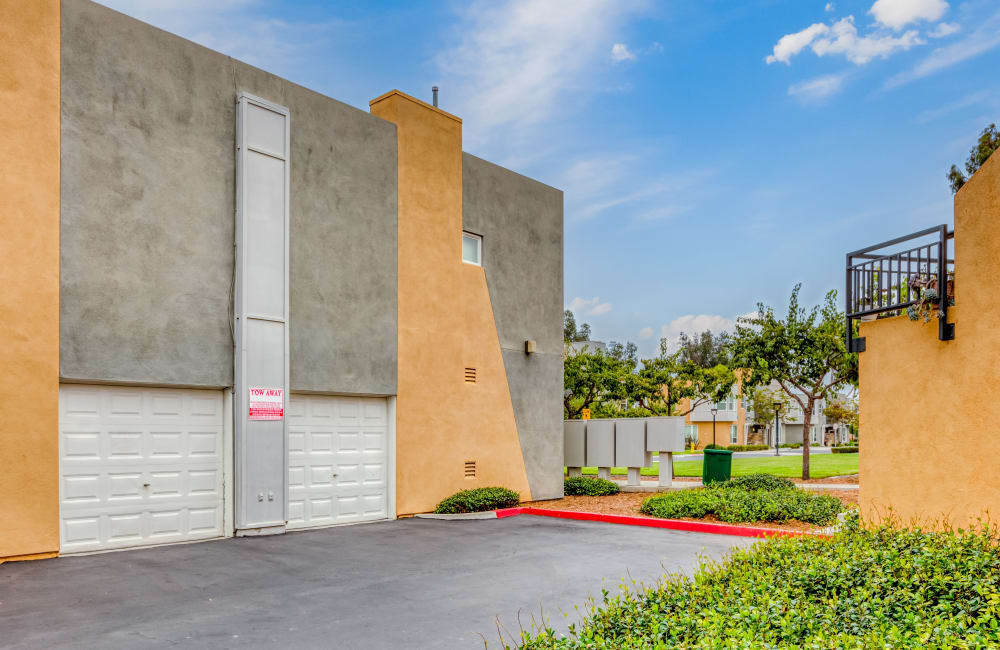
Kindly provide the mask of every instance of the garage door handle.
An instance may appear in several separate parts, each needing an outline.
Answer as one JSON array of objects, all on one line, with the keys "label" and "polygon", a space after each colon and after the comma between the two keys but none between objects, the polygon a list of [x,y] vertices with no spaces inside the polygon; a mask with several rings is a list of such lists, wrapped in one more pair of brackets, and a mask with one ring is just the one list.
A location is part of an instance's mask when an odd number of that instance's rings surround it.
[{"label": "garage door handle", "polygon": [[335,478],[336,477],[338,476],[338,473],[334,472],[331,476]]},{"label": "garage door handle", "polygon": [[143,483],[143,487],[147,488],[150,487],[151,484],[147,482],[145,483]]}]

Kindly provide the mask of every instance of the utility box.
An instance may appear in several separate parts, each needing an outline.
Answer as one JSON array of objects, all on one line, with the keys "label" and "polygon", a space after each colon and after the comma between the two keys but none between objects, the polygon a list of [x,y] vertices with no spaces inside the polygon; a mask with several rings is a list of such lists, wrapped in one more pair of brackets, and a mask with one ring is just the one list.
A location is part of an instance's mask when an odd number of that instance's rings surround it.
[{"label": "utility box", "polygon": [[615,424],[615,465],[633,468],[650,466],[651,456],[646,447],[646,420],[641,418],[633,419],[616,419]]},{"label": "utility box", "polygon": [[650,452],[684,452],[684,416],[670,416],[668,417],[658,417],[646,418],[646,450]]},{"label": "utility box", "polygon": [[586,422],[586,466],[595,466],[601,468],[609,468],[615,465],[615,419],[593,419]]},{"label": "utility box", "polygon": [[580,468],[585,466],[586,456],[586,420],[566,420],[564,423],[564,463],[567,468]]}]

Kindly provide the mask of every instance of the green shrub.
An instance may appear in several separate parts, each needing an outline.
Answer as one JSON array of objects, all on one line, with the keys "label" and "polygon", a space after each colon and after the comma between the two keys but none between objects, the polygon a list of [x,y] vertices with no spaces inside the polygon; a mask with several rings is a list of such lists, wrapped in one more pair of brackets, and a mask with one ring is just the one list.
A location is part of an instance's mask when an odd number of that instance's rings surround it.
[{"label": "green shrub", "polygon": [[439,503],[434,511],[437,514],[454,514],[478,512],[517,506],[520,501],[519,493],[503,487],[484,487],[461,491],[445,499]]},{"label": "green shrub", "polygon": [[770,474],[762,473],[756,473],[734,478],[724,482],[716,484],[712,487],[727,489],[758,490],[771,491],[783,489],[794,489],[795,485],[791,480]]},{"label": "green shrub", "polygon": [[613,481],[601,478],[580,476],[582,477],[571,477],[564,480],[564,491],[565,495],[573,495],[604,496],[618,494],[620,490],[619,486]]},{"label": "green shrub", "polygon": [[685,490],[653,496],[643,502],[641,512],[654,517],[672,519],[688,517],[701,518],[711,515],[721,521],[731,523],[762,522],[783,522],[794,520],[819,525],[830,525],[843,509],[843,505],[835,497],[810,493],[800,489],[758,490],[730,489],[716,487]]},{"label": "green shrub", "polygon": [[726,447],[726,449],[734,452],[739,451],[756,451],[769,449],[767,445],[754,445],[730,445]]},{"label": "green shrub", "polygon": [[781,448],[785,448],[798,449],[802,447],[802,442],[797,442],[795,443],[782,443],[778,446]]},{"label": "green shrub", "polygon": [[832,447],[830,452],[839,454],[842,453],[859,453],[859,446],[841,446],[839,447]]},{"label": "green shrub", "polygon": [[711,444],[706,444],[703,449],[707,450],[710,449],[718,449],[720,450],[725,448],[721,445],[710,443]]},{"label": "green shrub", "polygon": [[547,627],[523,633],[520,646],[527,650],[601,648],[632,650],[646,648],[1000,648],[997,606],[1000,601],[1000,537],[987,531],[934,533],[890,528],[865,529],[858,526],[855,517],[849,517],[844,529],[831,540],[807,537],[773,540],[734,550],[720,562],[704,561],[691,577],[672,573],[653,586],[623,589],[617,596],[604,591],[603,599],[588,606],[582,623],[571,627],[568,639]]}]

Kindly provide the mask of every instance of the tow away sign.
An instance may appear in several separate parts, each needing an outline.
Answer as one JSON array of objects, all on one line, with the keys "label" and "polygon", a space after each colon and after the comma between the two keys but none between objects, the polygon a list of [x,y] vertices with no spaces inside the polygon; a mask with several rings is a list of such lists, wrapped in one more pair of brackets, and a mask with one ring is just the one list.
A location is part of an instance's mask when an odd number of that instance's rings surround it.
[{"label": "tow away sign", "polygon": [[283,416],[283,389],[277,388],[249,387],[249,420],[281,420]]}]

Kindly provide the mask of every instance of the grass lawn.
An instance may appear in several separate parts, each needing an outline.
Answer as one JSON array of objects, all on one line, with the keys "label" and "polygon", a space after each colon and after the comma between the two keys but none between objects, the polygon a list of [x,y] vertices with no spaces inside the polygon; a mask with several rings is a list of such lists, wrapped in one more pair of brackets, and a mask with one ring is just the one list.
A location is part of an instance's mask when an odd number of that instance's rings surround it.
[{"label": "grass lawn", "polygon": [[[756,473],[767,473],[790,478],[801,478],[801,456],[788,456],[776,457],[733,457],[732,476],[739,476]],[[832,476],[858,474],[858,454],[824,454],[810,457],[810,470],[811,478],[824,478]],[[700,477],[702,473],[702,461],[674,461],[674,476],[683,477]],[[658,463],[653,463],[652,467],[640,470],[643,476],[658,476]],[[612,475],[627,475],[627,468],[612,468]],[[592,467],[581,470],[584,475],[597,475],[597,468]]]}]

